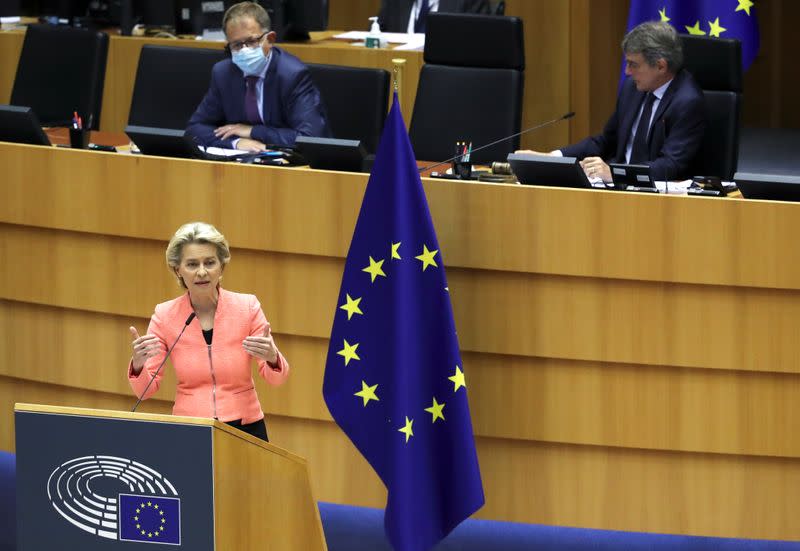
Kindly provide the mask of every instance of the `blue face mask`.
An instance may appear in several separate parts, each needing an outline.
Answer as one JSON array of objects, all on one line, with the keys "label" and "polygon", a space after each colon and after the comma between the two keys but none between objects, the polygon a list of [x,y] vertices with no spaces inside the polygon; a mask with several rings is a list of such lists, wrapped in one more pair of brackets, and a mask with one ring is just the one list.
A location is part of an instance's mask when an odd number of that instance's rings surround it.
[{"label": "blue face mask", "polygon": [[260,76],[267,63],[267,59],[261,47],[259,46],[252,48],[244,47],[237,51],[232,53],[232,60],[235,65],[242,70],[245,76]]}]

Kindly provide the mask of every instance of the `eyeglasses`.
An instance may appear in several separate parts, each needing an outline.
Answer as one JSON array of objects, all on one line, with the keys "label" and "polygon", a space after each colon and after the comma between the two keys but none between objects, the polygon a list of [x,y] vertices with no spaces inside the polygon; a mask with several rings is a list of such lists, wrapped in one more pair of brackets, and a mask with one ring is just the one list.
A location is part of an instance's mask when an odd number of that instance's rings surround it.
[{"label": "eyeglasses", "polygon": [[248,38],[244,40],[232,42],[228,43],[226,47],[231,51],[236,52],[240,51],[243,47],[254,48],[260,45],[263,39],[268,33],[268,31],[261,34],[260,36]]}]

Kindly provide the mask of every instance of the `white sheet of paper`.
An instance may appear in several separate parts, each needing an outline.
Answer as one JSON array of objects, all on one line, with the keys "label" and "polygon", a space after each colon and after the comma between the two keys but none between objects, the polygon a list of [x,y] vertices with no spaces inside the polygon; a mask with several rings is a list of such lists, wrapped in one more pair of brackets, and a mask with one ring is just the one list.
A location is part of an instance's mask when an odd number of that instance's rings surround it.
[{"label": "white sheet of paper", "polygon": [[[419,41],[420,36],[424,45],[424,34],[394,33],[381,32],[380,37],[390,43],[401,44],[405,44]],[[356,41],[364,41],[368,35],[368,31],[349,31],[334,36],[333,38],[338,39]]]}]

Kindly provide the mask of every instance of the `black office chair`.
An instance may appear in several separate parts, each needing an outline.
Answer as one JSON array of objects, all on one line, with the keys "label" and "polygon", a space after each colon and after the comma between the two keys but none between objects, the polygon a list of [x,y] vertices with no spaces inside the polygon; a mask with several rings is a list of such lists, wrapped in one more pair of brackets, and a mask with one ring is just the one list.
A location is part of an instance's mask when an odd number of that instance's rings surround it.
[{"label": "black office chair", "polygon": [[224,50],[165,46],[146,45],[141,49],[129,114],[128,125],[162,128],[180,130],[185,129],[190,118],[208,90],[213,65],[225,58]]},{"label": "black office chair", "polygon": [[32,25],[27,28],[18,65],[10,100],[11,105],[31,107],[44,126],[65,126],[71,124],[74,111],[80,115],[86,128],[99,129],[108,46],[108,36],[104,33],[76,28],[41,25]]},{"label": "black office chair", "polygon": [[375,153],[383,128],[387,112],[389,94],[390,74],[387,70],[316,64],[308,64],[312,79],[320,91],[326,110],[328,121],[334,138],[343,139],[361,140],[368,153]]},{"label": "black office chair", "polygon": [[684,66],[693,76],[704,92],[707,118],[707,129],[698,161],[698,168],[705,176],[718,176],[725,180],[731,180],[736,172],[738,161],[742,83],[741,44],[739,40],[687,35],[680,35],[684,52]]},{"label": "black office chair", "polygon": [[[515,17],[438,13],[430,13],[426,22],[425,64],[421,71],[410,127],[410,138],[417,158],[432,161],[441,161],[453,156],[456,141],[472,142],[474,148],[520,131],[524,76],[524,53],[522,21]],[[508,154],[519,148],[519,136],[475,153],[469,159],[474,163],[486,163],[497,160],[505,160]]]}]

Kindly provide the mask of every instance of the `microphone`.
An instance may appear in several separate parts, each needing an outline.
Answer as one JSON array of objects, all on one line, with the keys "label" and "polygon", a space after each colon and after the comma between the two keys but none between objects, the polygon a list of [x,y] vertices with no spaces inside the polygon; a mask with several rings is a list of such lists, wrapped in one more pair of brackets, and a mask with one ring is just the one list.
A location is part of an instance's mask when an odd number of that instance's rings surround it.
[{"label": "microphone", "polygon": [[[471,153],[490,147],[499,143],[516,137],[529,132],[535,130],[548,126],[560,121],[570,119],[575,115],[575,111],[571,111],[558,118],[548,121],[494,141],[479,147],[472,149]],[[423,172],[451,162],[461,157],[463,155],[456,155],[456,156],[441,162],[425,167],[419,169],[419,172]]]},{"label": "microphone", "polygon": [[142,401],[144,396],[158,374],[169,357],[176,344],[177,344],[186,329],[196,316],[196,312],[192,312],[186,320],[184,326],[170,348],[168,349],[167,353],[148,383],[144,390],[139,397],[131,412],[135,412],[139,405]]}]

